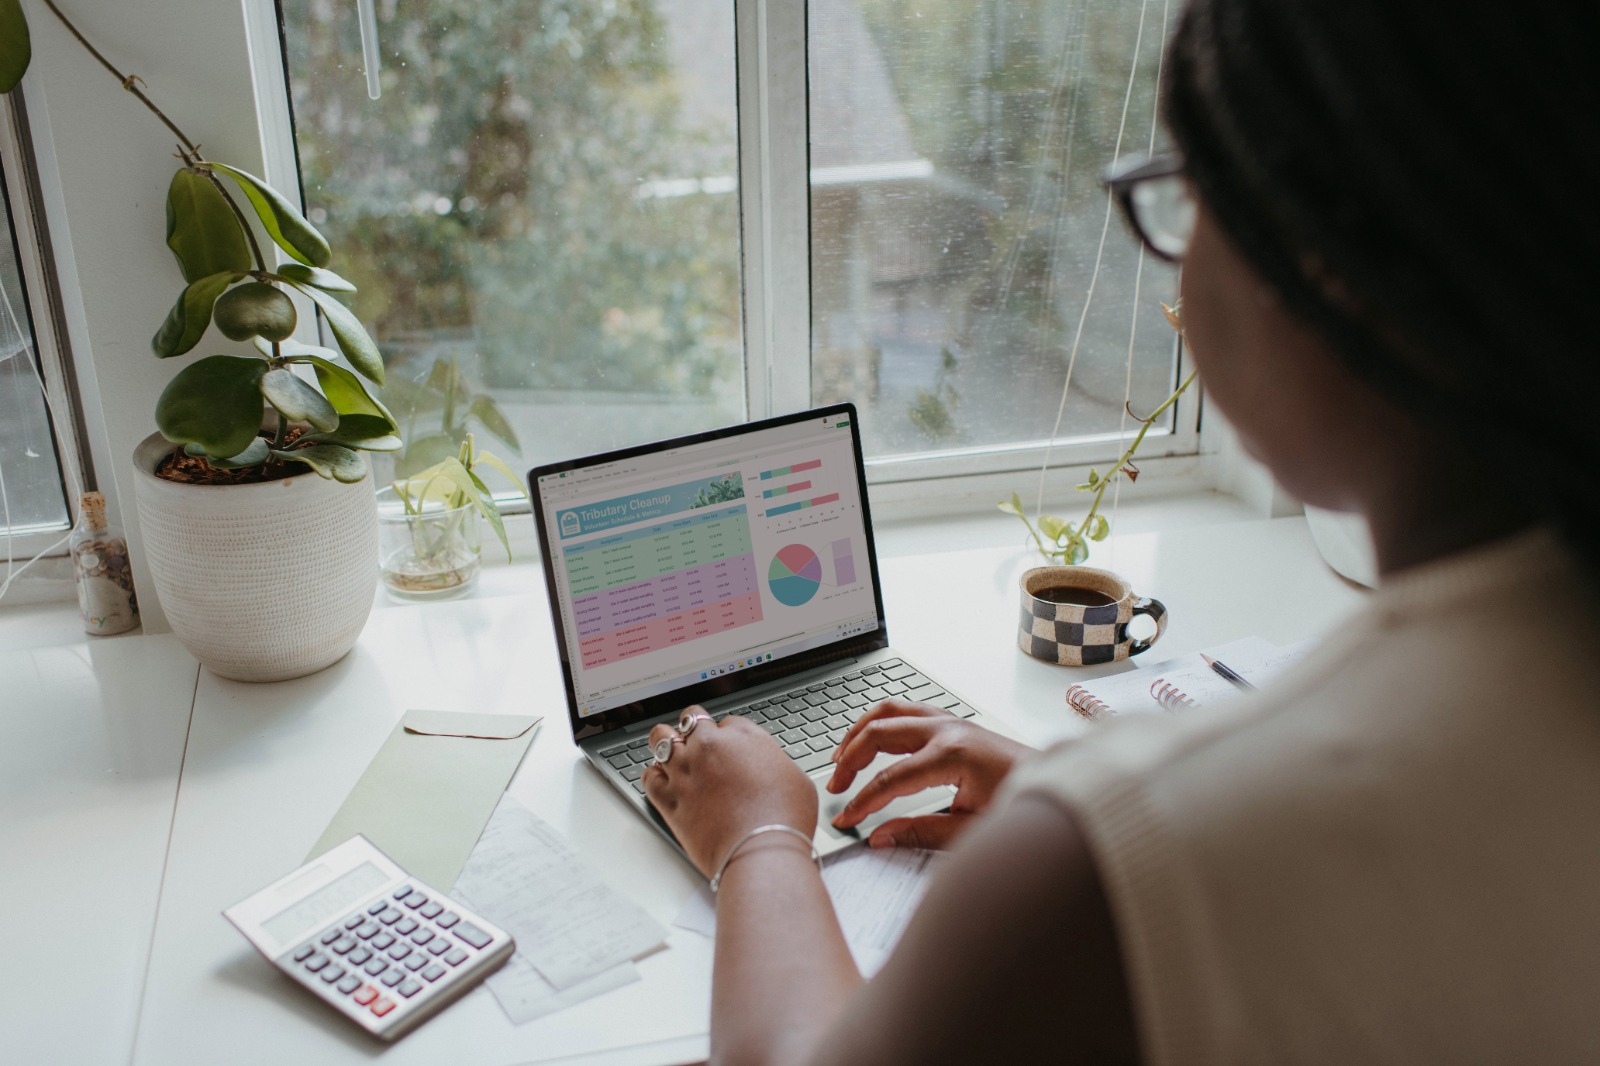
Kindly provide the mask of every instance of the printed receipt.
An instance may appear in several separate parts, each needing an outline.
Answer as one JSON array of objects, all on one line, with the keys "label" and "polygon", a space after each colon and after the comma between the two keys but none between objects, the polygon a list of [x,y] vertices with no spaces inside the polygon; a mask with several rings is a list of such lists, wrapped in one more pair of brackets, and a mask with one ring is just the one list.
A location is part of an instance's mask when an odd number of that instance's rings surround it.
[{"label": "printed receipt", "polygon": [[[864,977],[871,977],[888,958],[925,892],[936,852],[911,849],[872,849],[858,845],[825,859],[823,877],[851,954]],[[708,888],[703,888],[686,902],[673,924],[709,936],[715,936],[715,906]]]},{"label": "printed receipt", "polygon": [[664,944],[668,931],[644,911],[600,880],[552,828],[507,795],[500,802],[466,864],[452,894],[515,936],[518,955],[488,983],[513,1021],[519,1023],[639,979],[630,962]]}]

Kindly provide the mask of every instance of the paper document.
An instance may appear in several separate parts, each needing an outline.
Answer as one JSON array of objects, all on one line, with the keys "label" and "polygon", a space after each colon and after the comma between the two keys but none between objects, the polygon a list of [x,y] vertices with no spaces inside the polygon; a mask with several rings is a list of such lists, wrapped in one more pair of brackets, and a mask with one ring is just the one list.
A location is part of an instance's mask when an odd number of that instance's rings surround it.
[{"label": "paper document", "polygon": [[[663,945],[668,931],[650,915],[600,880],[553,829],[508,795],[502,799],[461,874],[453,895],[514,935],[518,955],[555,991],[580,998],[579,987]],[[592,995],[616,986],[599,980],[588,993]],[[526,999],[533,994],[520,985],[515,993]]]},{"label": "paper document", "polygon": [[519,954],[486,980],[487,985],[513,1024],[522,1024],[640,980],[641,976],[633,963],[624,963],[575,984],[565,990],[558,990],[541,976],[538,971]]},{"label": "paper document", "polygon": [[[884,964],[925,892],[936,852],[913,849],[876,849],[860,846],[846,849],[825,860],[823,878],[850,951],[863,976],[870,977]],[[715,903],[708,887],[702,887],[683,907],[673,924],[709,936],[715,935]]]}]

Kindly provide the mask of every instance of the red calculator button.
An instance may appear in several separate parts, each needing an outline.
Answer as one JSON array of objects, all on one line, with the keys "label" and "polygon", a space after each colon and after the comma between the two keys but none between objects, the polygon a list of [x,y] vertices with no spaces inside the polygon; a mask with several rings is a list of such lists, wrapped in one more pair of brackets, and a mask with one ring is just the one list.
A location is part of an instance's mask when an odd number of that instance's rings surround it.
[{"label": "red calculator button", "polygon": [[376,1015],[383,1016],[392,1011],[396,1005],[395,1001],[383,995],[370,1004],[370,1010]]},{"label": "red calculator button", "polygon": [[366,985],[354,993],[352,997],[357,1003],[364,1006],[372,1003],[379,995],[379,991],[370,985]]}]

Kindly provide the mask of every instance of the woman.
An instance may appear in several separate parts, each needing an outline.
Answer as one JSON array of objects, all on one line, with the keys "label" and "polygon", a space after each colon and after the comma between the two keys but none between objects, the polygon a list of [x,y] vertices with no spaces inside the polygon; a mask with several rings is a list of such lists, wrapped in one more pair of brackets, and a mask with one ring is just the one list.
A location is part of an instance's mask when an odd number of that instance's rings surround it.
[{"label": "woman", "polygon": [[1404,0],[1199,0],[1185,13],[1169,59],[1164,107],[1194,221],[1145,238],[1181,260],[1186,337],[1208,391],[1255,455],[1301,500],[1366,516],[1384,581],[1370,603],[1289,678],[1228,708],[1108,723],[1088,738],[1036,756],[933,709],[888,702],[864,717],[840,743],[834,787],[843,789],[877,752],[914,753],[878,778],[842,818],[848,824],[895,795],[940,782],[959,786],[951,814],[881,827],[871,842],[953,847],[893,957],[869,984],[856,975],[805,842],[771,824],[810,834],[818,813],[812,792],[763,731],[737,719],[702,725],[644,778],[649,795],[702,871],[721,870],[712,1024],[713,1058],[728,1062],[908,1063],[1017,1061],[1280,1062],[1600,1061],[1600,711],[1586,667],[1600,645],[1598,448],[1584,408],[1600,399],[1600,365],[1587,309],[1593,277],[1597,19],[1579,4],[1529,0],[1510,6],[1463,0],[1440,11]]}]

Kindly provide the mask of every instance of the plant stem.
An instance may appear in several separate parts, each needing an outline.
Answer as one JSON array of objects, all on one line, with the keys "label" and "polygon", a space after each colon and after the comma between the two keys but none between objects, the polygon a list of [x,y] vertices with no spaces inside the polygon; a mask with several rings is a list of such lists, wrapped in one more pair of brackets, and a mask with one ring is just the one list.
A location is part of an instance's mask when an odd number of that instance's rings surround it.
[{"label": "plant stem", "polygon": [[1166,410],[1170,408],[1195,380],[1198,371],[1192,371],[1171,395],[1141,421],[1140,428],[1127,449],[1119,456],[1108,475],[1097,482],[1090,508],[1073,532],[1069,542],[1083,539],[1092,520],[1097,513],[1106,489],[1131,459],[1141,444],[1149,428]]},{"label": "plant stem", "polygon": [[288,422],[287,417],[280,413],[278,415],[278,426],[273,446],[277,450],[283,448],[288,427]]},{"label": "plant stem", "polygon": [[199,149],[137,86],[135,77],[124,75],[97,50],[62,12],[52,0],[42,0],[45,4],[74,37],[96,60],[119,80],[125,90],[131,93],[159,118],[178,139],[189,156],[198,157]]}]

